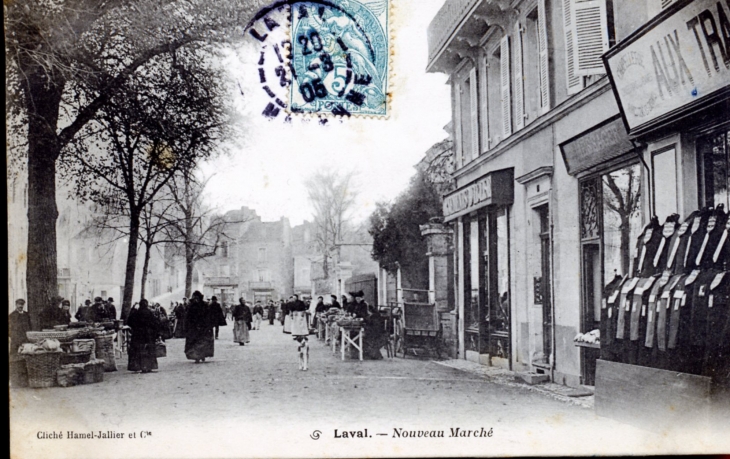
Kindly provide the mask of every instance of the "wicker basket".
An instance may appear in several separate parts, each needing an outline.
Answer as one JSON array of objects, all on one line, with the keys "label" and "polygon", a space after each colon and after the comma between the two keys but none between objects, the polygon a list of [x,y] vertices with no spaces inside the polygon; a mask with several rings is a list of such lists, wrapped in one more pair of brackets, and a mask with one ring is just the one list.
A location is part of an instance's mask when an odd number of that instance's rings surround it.
[{"label": "wicker basket", "polygon": [[84,375],[83,384],[91,384],[101,382],[103,382],[104,374],[104,360],[92,360],[83,367]]},{"label": "wicker basket", "polygon": [[95,351],[96,345],[95,339],[75,339],[72,343],[71,348],[71,352],[90,352],[95,355]]},{"label": "wicker basket", "polygon": [[28,387],[28,378],[25,355],[21,354],[11,354],[9,361],[9,376],[11,387]]},{"label": "wicker basket", "polygon": [[31,342],[35,342],[36,343],[46,339],[55,339],[61,341],[70,341],[77,337],[79,330],[69,330],[61,331],[55,330],[57,331],[30,331],[26,332],[27,339]]},{"label": "wicker basket", "polygon": [[52,387],[56,385],[56,376],[57,372],[60,367],[60,360],[62,352],[46,352],[34,354],[25,354],[28,377],[28,383],[29,387],[38,388]]},{"label": "wicker basket", "polygon": [[83,363],[88,363],[91,359],[91,354],[90,350],[85,352],[76,352],[64,353],[61,355],[60,364],[65,365]]},{"label": "wicker basket", "polygon": [[72,387],[84,383],[84,368],[74,364],[69,365],[62,365],[57,372],[57,381],[59,386],[64,387]]},{"label": "wicker basket", "polygon": [[96,344],[95,352],[97,359],[103,359],[105,363],[104,368],[105,371],[117,371],[113,339],[112,335],[107,335],[95,338]]}]

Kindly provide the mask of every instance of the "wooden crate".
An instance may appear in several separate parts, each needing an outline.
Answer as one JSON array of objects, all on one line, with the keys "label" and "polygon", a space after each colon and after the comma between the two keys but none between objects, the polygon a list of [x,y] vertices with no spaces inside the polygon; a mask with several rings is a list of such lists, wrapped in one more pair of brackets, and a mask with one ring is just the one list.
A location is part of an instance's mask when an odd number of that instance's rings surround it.
[{"label": "wooden crate", "polygon": [[610,418],[651,431],[662,431],[690,426],[701,428],[709,425],[711,402],[711,379],[706,377],[614,362],[598,359],[597,364],[595,390],[595,411],[597,415]]}]

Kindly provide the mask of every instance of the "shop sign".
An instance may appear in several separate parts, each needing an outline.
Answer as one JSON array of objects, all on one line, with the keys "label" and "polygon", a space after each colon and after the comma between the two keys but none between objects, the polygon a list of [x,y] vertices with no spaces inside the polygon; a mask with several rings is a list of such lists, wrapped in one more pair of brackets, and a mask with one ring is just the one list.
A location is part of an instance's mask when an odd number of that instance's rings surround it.
[{"label": "shop sign", "polygon": [[443,211],[445,219],[449,220],[465,214],[484,206],[495,204],[511,204],[513,200],[514,189],[513,176],[513,169],[508,169],[491,173],[471,184],[445,197],[443,204]]},{"label": "shop sign", "polygon": [[684,112],[691,107],[699,107],[712,96],[727,90],[730,85],[730,2],[703,0],[689,1],[685,0],[668,9],[608,52],[603,58],[627,126],[631,134]]},{"label": "shop sign", "polygon": [[567,171],[571,175],[576,175],[624,154],[634,149],[625,127],[620,117],[616,116],[561,144],[560,147]]}]

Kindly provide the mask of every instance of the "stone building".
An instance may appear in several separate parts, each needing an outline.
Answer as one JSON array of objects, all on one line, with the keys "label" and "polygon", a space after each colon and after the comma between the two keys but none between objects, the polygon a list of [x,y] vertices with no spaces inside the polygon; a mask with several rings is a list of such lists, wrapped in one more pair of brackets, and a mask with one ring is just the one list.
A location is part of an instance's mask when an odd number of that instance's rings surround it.
[{"label": "stone building", "polygon": [[253,209],[243,208],[227,212],[225,216],[227,221],[236,222],[229,225],[225,232],[230,238],[221,242],[214,256],[205,258],[195,263],[202,279],[204,296],[209,297],[215,295],[222,301],[232,305],[240,296],[249,301],[266,301],[270,299],[277,300],[292,293],[294,273],[292,259],[291,227],[287,218],[283,217],[278,221],[264,222]]},{"label": "stone building", "polygon": [[[727,66],[697,63],[695,82],[707,66],[703,97],[678,97],[675,104],[657,104],[654,116],[630,105],[634,100],[659,101],[681,84],[679,73],[668,73],[663,96],[658,93],[650,52],[632,81],[643,89],[624,101],[623,111],[615,96],[602,58],[612,45],[626,46],[677,14],[690,2],[654,0],[447,0],[428,28],[428,71],[450,75],[456,166],[454,174],[457,189],[444,199],[444,218],[454,231],[455,308],[458,322],[458,356],[481,363],[548,375],[552,380],[569,385],[593,384],[598,350],[574,345],[573,336],[599,328],[603,286],[629,270],[630,249],[654,213],[663,219],[674,211],[684,217],[700,205],[728,204],[727,147]],[[665,44],[663,36],[678,30],[684,44],[699,44],[698,57],[721,48],[705,24],[709,37],[680,26],[653,37]],[[714,14],[716,24],[729,15],[727,5],[696,0]],[[632,125],[626,110],[645,117]],[[660,53],[673,53],[668,45],[661,44]],[[700,113],[690,123],[686,113]],[[671,64],[667,55],[661,69]]]}]

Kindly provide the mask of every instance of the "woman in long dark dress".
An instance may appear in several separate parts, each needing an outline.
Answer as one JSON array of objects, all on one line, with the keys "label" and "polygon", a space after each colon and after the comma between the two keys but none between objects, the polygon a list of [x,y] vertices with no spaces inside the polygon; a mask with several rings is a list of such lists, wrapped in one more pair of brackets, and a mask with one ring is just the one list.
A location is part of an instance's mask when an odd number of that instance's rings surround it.
[{"label": "woman in long dark dress", "polygon": [[143,373],[148,373],[158,368],[156,353],[156,342],[159,335],[159,322],[152,311],[148,308],[148,300],[142,299],[139,303],[139,305],[135,312],[130,314],[128,319],[127,324],[131,329],[132,334],[129,346],[128,361],[128,371],[140,371]]},{"label": "woman in long dark dress", "polygon": [[197,363],[204,361],[208,357],[214,357],[214,328],[215,324],[211,322],[211,315],[209,310],[209,306],[203,299],[203,295],[199,291],[195,291],[187,307],[185,325],[186,338],[185,349],[186,359],[193,360]]},{"label": "woman in long dark dress", "polygon": [[381,349],[387,344],[388,336],[384,327],[384,319],[376,307],[368,305],[363,301],[369,314],[365,319],[363,325],[364,330],[363,347],[363,358],[370,360],[377,360],[382,359]]},{"label": "woman in long dark dress", "polygon": [[184,302],[178,305],[177,305],[173,312],[175,316],[175,324],[173,333],[175,338],[185,338],[186,336],[185,330],[186,314],[186,306]]}]

